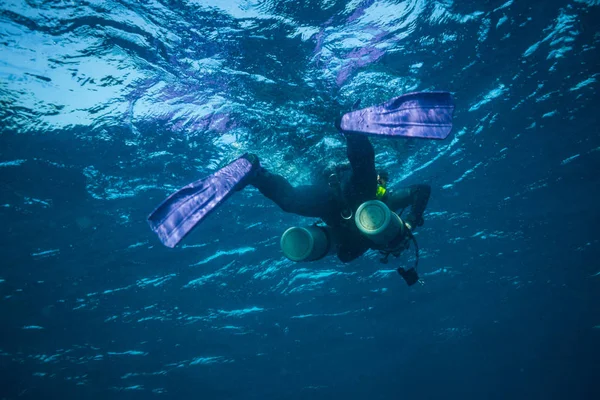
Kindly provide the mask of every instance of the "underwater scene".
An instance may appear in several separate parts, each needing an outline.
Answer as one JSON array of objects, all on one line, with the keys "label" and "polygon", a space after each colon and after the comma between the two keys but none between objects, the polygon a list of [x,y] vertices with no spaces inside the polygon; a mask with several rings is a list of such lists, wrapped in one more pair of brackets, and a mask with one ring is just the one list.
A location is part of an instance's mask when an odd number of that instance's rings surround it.
[{"label": "underwater scene", "polygon": [[600,399],[600,0],[180,0],[3,0],[0,4],[0,218],[2,222],[0,274],[0,399],[347,399],[570,399]]}]

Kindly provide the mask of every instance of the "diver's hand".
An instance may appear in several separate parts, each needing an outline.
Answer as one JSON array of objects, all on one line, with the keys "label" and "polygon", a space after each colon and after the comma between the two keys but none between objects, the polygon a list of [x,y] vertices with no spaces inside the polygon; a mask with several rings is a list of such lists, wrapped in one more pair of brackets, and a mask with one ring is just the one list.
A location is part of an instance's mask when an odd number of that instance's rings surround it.
[{"label": "diver's hand", "polygon": [[402,218],[402,219],[410,230],[416,229],[416,228],[421,226],[425,223],[422,216],[417,216],[411,213],[406,218]]}]

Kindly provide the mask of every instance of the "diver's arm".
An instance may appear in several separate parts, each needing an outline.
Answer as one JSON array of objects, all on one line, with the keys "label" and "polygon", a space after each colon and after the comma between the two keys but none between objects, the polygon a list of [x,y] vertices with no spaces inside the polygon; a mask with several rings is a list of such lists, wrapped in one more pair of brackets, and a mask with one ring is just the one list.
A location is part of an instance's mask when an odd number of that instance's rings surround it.
[{"label": "diver's arm", "polygon": [[296,214],[307,217],[311,217],[322,218],[326,213],[330,204],[328,200],[328,192],[317,186],[300,186],[294,187],[282,176],[272,173],[261,167],[255,177],[248,183],[255,187],[265,196],[277,204],[283,211]]},{"label": "diver's arm", "polygon": [[431,186],[424,184],[417,184],[391,192],[386,202],[389,208],[393,211],[397,211],[410,206],[411,208],[409,213],[403,220],[409,224],[412,229],[417,227],[423,225],[423,218],[422,216],[427,205],[431,191]]}]

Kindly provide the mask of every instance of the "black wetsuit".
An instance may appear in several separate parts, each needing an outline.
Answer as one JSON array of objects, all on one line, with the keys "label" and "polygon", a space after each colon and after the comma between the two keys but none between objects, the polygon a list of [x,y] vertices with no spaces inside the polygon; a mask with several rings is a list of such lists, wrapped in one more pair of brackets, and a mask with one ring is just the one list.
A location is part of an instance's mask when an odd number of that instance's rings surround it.
[{"label": "black wetsuit", "polygon": [[[294,187],[282,176],[271,173],[264,168],[260,168],[256,176],[249,183],[254,186],[264,195],[276,203],[283,211],[309,217],[320,218],[328,225],[336,229],[341,239],[337,255],[342,262],[350,262],[363,254],[374,244],[361,234],[352,219],[348,221],[344,220],[341,215],[344,208],[349,207],[354,213],[361,204],[369,200],[375,200],[378,186],[374,158],[374,150],[367,137],[358,135],[347,135],[347,152],[350,168],[338,175],[342,196],[325,183]],[[422,216],[430,195],[430,187],[426,185],[414,185],[385,195],[381,200],[386,203],[391,210],[395,211],[411,206],[410,214],[403,219],[414,227],[422,225]]]}]

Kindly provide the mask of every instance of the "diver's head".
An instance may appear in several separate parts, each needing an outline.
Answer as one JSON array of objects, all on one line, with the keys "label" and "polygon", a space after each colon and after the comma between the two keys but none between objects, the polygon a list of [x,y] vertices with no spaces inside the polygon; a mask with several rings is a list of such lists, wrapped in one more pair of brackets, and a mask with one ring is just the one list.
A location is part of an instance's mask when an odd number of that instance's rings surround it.
[{"label": "diver's head", "polygon": [[386,188],[389,177],[389,176],[388,172],[384,170],[380,170],[379,172],[378,170],[377,183],[380,185]]}]

